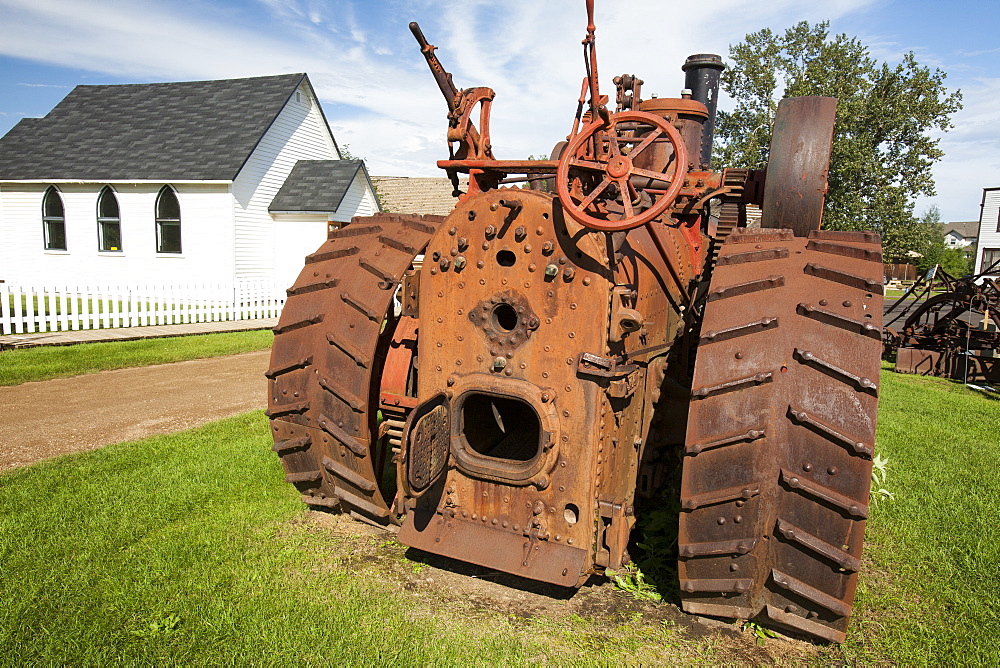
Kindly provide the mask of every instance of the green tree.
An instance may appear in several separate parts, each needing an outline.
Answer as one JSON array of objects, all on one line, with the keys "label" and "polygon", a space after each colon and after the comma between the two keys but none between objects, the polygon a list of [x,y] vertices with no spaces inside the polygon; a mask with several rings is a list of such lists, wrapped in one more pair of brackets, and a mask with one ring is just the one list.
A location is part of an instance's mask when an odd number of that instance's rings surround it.
[{"label": "green tree", "polygon": [[756,169],[766,167],[775,109],[782,97],[817,95],[839,97],[823,226],[828,229],[870,229],[888,236],[891,230],[913,223],[913,199],[919,195],[935,195],[930,166],[943,156],[938,139],[929,136],[929,131],[950,129],[950,116],[961,108],[961,91],[949,93],[944,85],[945,72],[920,66],[910,51],[897,66],[877,62],[859,40],[842,34],[830,37],[828,21],[812,25],[802,21],[779,35],[767,29],[747,35],[743,42],[730,47],[729,67],[722,75],[722,88],[736,102],[733,111],[720,111],[716,131],[721,148],[717,152],[719,165]]}]

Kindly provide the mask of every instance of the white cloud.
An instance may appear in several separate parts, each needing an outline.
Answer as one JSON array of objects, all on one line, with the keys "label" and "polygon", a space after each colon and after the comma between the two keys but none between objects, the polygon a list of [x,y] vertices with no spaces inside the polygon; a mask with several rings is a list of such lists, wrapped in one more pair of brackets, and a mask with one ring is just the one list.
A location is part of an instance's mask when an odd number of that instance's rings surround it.
[{"label": "white cloud", "polygon": [[[435,161],[447,157],[445,104],[405,24],[418,19],[459,88],[486,85],[496,89],[492,133],[495,154],[501,158],[521,158],[546,152],[569,131],[584,72],[580,42],[586,30],[586,16],[580,0],[390,0],[370,4],[348,0],[257,0],[256,4],[234,6],[199,0],[117,2],[113,0],[0,0],[0,53],[142,81],[223,78],[303,71],[309,73],[338,140],[368,159],[373,174],[436,175]],[[747,33],[768,26],[779,30],[801,20],[837,19],[862,15],[881,0],[775,0],[767,4],[749,0],[717,0],[680,15],[677,8],[660,0],[598,1],[596,20],[602,91],[613,98],[612,76],[632,72],[645,80],[644,92],[674,97],[683,85],[682,62],[690,53],[725,53]],[[946,218],[978,201],[976,178],[996,179],[998,147],[992,130],[999,125],[991,104],[1000,91],[993,79],[974,92],[966,89],[967,109],[956,117],[957,128],[942,140],[949,161],[936,167],[942,212]],[[861,38],[883,59],[915,48],[924,64],[936,63],[934,50],[875,34]],[[59,37],[40,41],[38,34]],[[960,53],[949,66],[960,64]]]}]

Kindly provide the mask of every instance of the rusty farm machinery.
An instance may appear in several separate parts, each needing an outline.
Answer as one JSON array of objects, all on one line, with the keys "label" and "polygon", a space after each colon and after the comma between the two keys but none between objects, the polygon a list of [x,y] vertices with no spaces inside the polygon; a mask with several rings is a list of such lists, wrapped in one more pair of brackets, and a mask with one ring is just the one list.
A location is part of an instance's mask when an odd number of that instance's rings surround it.
[{"label": "rusty farm machinery", "polygon": [[884,357],[894,359],[897,372],[948,377],[965,382],[1000,384],[1000,358],[996,355],[1000,347],[1000,286],[995,278],[997,267],[988,267],[979,274],[962,278],[953,277],[937,265],[912,285],[885,312],[890,318],[884,327]]},{"label": "rusty farm machinery", "polygon": [[[277,326],[268,377],[270,430],[287,478],[310,507],[338,508],[362,521],[399,526],[398,540],[421,550],[555,585],[579,588],[590,576],[628,564],[630,536],[637,517],[656,503],[668,477],[680,467],[677,569],[683,609],[695,614],[750,619],[837,643],[843,639],[852,610],[868,506],[882,342],[882,255],[877,234],[820,230],[836,99],[815,97],[785,99],[778,108],[767,170],[711,169],[712,132],[721,58],[704,53],[687,59],[682,97],[643,99],[639,77],[616,76],[616,109],[599,88],[592,0],[587,0],[589,23],[583,45],[587,71],[570,133],[547,160],[500,160],[493,156],[489,123],[494,91],[485,87],[458,89],[415,24],[410,26],[448,104],[448,159],[438,162],[458,188],[458,174],[468,174],[468,186],[448,217],[377,213],[330,231],[328,240],[306,259]],[[747,228],[747,205],[761,207],[761,227]]]}]

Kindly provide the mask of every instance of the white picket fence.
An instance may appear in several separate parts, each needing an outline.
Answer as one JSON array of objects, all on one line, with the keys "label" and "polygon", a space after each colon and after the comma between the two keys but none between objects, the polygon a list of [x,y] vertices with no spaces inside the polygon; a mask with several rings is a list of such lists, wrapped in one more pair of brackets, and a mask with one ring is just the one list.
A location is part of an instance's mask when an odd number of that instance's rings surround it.
[{"label": "white picket fence", "polygon": [[0,283],[0,334],[28,333],[240,320],[278,317],[285,302],[285,291],[269,281],[241,281],[227,284],[117,286],[28,286]]}]

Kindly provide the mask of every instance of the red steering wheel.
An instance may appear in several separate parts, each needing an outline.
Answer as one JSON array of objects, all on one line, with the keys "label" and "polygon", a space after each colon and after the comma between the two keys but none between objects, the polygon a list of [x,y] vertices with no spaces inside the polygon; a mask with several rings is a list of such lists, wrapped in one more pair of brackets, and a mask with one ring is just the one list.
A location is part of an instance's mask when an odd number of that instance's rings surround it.
[{"label": "red steering wheel", "polygon": [[[558,195],[564,209],[572,218],[591,229],[608,232],[628,230],[649,222],[660,216],[676,198],[682,186],[687,169],[688,155],[686,144],[676,128],[661,117],[646,112],[626,111],[612,114],[608,123],[598,120],[591,123],[573,138],[560,157],[556,178]],[[654,141],[665,135],[673,149],[672,167],[669,172],[638,168],[634,163],[639,156],[653,145]],[[669,183],[665,190],[656,194],[651,206],[640,212],[636,212],[636,204],[640,197],[640,190],[633,184],[634,179],[651,183]],[[587,159],[585,151],[590,141],[602,142],[607,141],[606,158]],[[637,131],[642,126],[651,127],[650,131],[640,136]],[[613,208],[621,208],[620,212],[609,211],[605,205],[615,201]],[[623,152],[623,145],[632,148]]]}]

